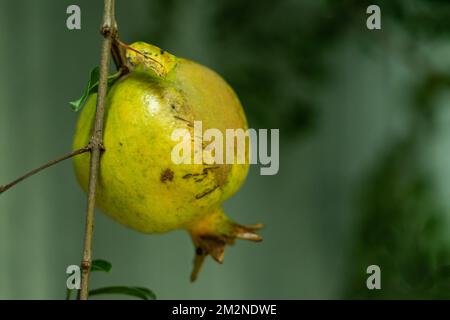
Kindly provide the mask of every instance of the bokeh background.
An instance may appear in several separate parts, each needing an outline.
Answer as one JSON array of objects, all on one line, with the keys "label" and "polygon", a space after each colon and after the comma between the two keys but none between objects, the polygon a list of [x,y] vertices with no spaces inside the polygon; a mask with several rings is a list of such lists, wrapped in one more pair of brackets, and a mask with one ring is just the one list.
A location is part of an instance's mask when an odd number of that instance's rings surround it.
[{"label": "bokeh background", "polygon": [[[252,128],[280,128],[280,170],[277,176],[260,176],[258,167],[254,166],[243,189],[225,204],[226,212],[241,223],[265,222],[264,241],[259,244],[240,242],[228,249],[224,265],[218,265],[209,258],[197,283],[188,283],[194,250],[188,235],[181,231],[163,235],[147,235],[122,227],[98,212],[95,223],[94,256],[113,262],[112,274],[97,273],[92,276],[92,288],[107,285],[134,285],[150,287],[162,299],[367,298],[450,298],[450,3],[446,0],[400,0],[396,1],[332,0],[251,1],[231,0],[116,0],[117,16],[122,40],[129,43],[140,40],[155,44],[177,55],[195,60],[216,70],[235,88],[246,110]],[[101,37],[98,32],[103,1],[81,0],[0,0],[0,183],[6,183],[20,174],[69,150],[77,117],[67,103],[79,97],[92,67],[99,63]],[[66,267],[81,261],[86,200],[73,176],[71,162],[67,161],[27,180],[0,196],[0,299],[64,299]],[[71,4],[80,5],[82,12],[82,31],[69,31],[66,27],[66,7]],[[381,267],[382,290],[369,291],[366,287],[366,267],[375,263]],[[371,31],[366,28],[366,7],[378,3],[382,14],[382,30]]]}]

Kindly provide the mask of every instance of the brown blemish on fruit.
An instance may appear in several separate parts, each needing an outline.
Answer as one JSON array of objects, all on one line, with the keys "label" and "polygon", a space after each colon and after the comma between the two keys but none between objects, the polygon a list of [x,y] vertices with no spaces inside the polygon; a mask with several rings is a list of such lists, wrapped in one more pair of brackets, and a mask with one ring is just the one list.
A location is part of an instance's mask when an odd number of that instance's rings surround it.
[{"label": "brown blemish on fruit", "polygon": [[219,166],[214,172],[214,176],[215,180],[218,185],[225,185],[228,179],[228,176],[231,170],[231,165],[224,165],[226,164]]},{"label": "brown blemish on fruit", "polygon": [[201,176],[201,178],[197,179],[195,179],[195,182],[198,182],[203,180],[207,175],[210,169],[211,170],[212,170],[220,168],[219,166],[215,166],[213,167],[209,167],[203,168],[202,173],[190,173],[186,174],[181,178],[184,179],[188,179],[192,177],[196,177]]},{"label": "brown blemish on fruit", "polygon": [[186,122],[188,127],[193,127],[193,123],[190,121],[179,116],[175,115],[174,118],[178,120]]},{"label": "brown blemish on fruit", "polygon": [[219,185],[215,185],[215,186],[211,188],[206,190],[202,193],[195,196],[195,197],[197,200],[202,198],[210,194],[214,191],[219,187]]},{"label": "brown blemish on fruit", "polygon": [[174,177],[174,172],[168,168],[162,172],[160,179],[161,182],[166,182],[167,180],[172,181]]},{"label": "brown blemish on fruit", "polygon": [[203,172],[208,172],[210,170],[218,169],[221,167],[219,166],[214,166],[212,167],[207,167],[203,169]]}]

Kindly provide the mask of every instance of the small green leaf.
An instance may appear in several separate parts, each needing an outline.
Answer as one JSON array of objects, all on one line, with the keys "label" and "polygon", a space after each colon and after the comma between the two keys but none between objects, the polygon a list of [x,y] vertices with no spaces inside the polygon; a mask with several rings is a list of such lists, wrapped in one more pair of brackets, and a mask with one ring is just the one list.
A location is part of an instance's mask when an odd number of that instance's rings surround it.
[{"label": "small green leaf", "polygon": [[112,264],[109,262],[105,260],[99,259],[97,259],[92,261],[91,270],[92,272],[97,271],[99,271],[110,272],[112,268]]},{"label": "small green leaf", "polygon": [[89,296],[101,295],[106,294],[119,294],[131,296],[145,300],[156,300],[156,295],[152,291],[146,288],[140,287],[117,286],[113,286],[109,287],[105,287],[92,290],[89,292]]},{"label": "small green leaf", "polygon": [[92,93],[96,92],[98,86],[100,71],[99,73],[99,68],[98,66],[91,70],[90,74],[90,78],[86,87],[82,95],[78,100],[70,102],[70,104],[72,108],[75,112],[80,110],[84,104],[88,96]]},{"label": "small green leaf", "polygon": [[[97,93],[98,89],[100,74],[99,68],[98,66],[92,69],[90,74],[90,78],[86,87],[81,97],[77,100],[68,103],[71,105],[72,110],[76,112],[80,110],[84,105],[88,97],[93,93]],[[110,86],[120,77],[121,73],[120,70],[112,75],[108,76],[108,86]]]}]

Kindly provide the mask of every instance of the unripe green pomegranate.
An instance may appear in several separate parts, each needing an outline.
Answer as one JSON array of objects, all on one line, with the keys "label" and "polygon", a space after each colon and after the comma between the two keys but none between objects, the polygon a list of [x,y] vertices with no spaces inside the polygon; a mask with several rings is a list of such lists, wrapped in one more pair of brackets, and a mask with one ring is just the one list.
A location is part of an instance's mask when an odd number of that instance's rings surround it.
[{"label": "unripe green pomegranate", "polygon": [[[192,147],[198,137],[194,133],[194,121],[202,121],[202,133],[209,128],[216,128],[225,134],[226,129],[248,129],[244,112],[238,98],[230,86],[215,72],[197,63],[177,57],[154,46],[138,41],[126,49],[127,59],[133,70],[117,81],[108,91],[105,108],[104,137],[105,151],[101,157],[97,191],[97,203],[104,213],[121,224],[146,233],[162,233],[178,229],[186,229],[191,236],[196,250],[193,271],[190,279],[195,280],[205,257],[210,254],[217,262],[223,262],[225,245],[233,243],[236,238],[258,241],[262,238],[254,232],[262,225],[243,226],[231,221],[221,209],[221,204],[240,188],[248,172],[248,164],[208,164],[204,162],[197,164],[175,164],[172,159],[173,148],[180,142],[172,140],[172,133],[177,129],[184,129],[190,132]],[[85,146],[90,139],[95,112],[96,93],[88,99],[79,119],[73,144],[74,150]],[[74,158],[74,165],[77,178],[82,188],[87,191],[89,170],[89,152]],[[245,151],[248,160],[248,146]]]}]

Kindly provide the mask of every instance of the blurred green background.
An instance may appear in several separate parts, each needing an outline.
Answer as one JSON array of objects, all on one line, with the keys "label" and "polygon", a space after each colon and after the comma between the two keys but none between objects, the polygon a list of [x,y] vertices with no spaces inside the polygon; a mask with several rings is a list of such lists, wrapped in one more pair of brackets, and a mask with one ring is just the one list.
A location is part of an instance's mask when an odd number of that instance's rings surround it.
[{"label": "blurred green background", "polygon": [[[179,56],[190,58],[217,70],[235,88],[246,110],[252,128],[280,128],[280,170],[277,176],[261,176],[254,166],[243,189],[225,204],[226,212],[241,223],[265,222],[264,241],[259,244],[240,242],[228,249],[224,265],[218,265],[209,258],[198,281],[191,285],[189,278],[194,249],[187,234],[181,231],[163,235],[145,235],[120,226],[100,213],[95,216],[94,256],[113,262],[112,274],[93,274],[92,288],[107,285],[134,285],[150,287],[162,299],[365,298],[450,298],[450,2],[442,0],[365,1],[285,0],[280,1],[204,0],[117,0],[116,10],[122,40],[129,43],[140,40],[155,44]],[[77,117],[67,103],[77,98],[83,89],[90,69],[99,63],[101,37],[99,31],[103,1],[32,0],[0,1],[0,183],[6,183],[20,174],[69,150]],[[71,162],[67,161],[28,180],[0,196],[0,299],[64,299],[66,267],[81,261],[86,200],[73,176]],[[66,27],[66,7],[78,3],[82,12],[82,30],[69,31]],[[366,28],[366,7],[378,3],[382,14],[382,30],[371,31]],[[380,265],[382,290],[369,291],[366,287],[366,267],[372,264]]]}]

